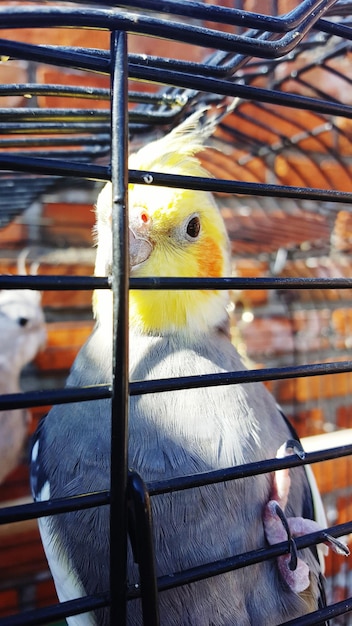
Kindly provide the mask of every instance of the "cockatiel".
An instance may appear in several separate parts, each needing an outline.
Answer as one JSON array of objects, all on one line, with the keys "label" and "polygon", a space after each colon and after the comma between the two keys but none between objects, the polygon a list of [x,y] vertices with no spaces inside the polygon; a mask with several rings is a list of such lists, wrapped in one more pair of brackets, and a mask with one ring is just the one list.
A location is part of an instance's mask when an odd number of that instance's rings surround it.
[{"label": "cockatiel", "polygon": [[[40,292],[24,289],[8,290],[0,290],[0,394],[20,393],[20,379],[23,368],[32,361],[38,352],[43,349],[46,341],[46,331],[44,315],[41,303],[41,296]],[[9,474],[25,457],[25,449],[28,441],[30,418],[30,412],[26,409],[16,408],[18,409],[0,411],[0,484]]]},{"label": "cockatiel", "polygon": [[[252,383],[136,396],[130,397],[129,440],[129,466],[139,472],[145,481],[164,479],[271,458],[292,433],[271,395],[262,384]],[[132,381],[243,370],[244,366],[226,331],[228,294],[221,290],[132,291],[130,295],[130,377]],[[273,475],[268,474],[154,497],[152,501],[157,575],[162,575],[267,546],[263,518],[264,510],[273,493]],[[212,195],[206,192],[141,185],[129,185],[130,269],[133,277],[149,276],[220,277],[230,274],[229,242],[223,221]],[[313,551],[306,549],[299,553],[309,569],[309,586],[301,593],[294,592],[282,577],[276,559],[189,585],[160,593],[160,618],[162,626],[255,626],[273,626],[318,608],[322,589],[320,567]],[[36,501],[109,488],[110,446],[110,408],[108,399],[54,407],[41,424],[34,442],[32,456],[32,486]],[[39,527],[60,600],[65,600],[108,589],[109,507],[41,519]],[[205,137],[199,122],[200,114],[196,114],[166,136],[144,147],[130,157],[129,168],[198,176],[206,175],[196,155],[202,150]],[[68,387],[111,382],[112,340],[112,293],[101,291],[94,295],[95,329],[77,357],[67,382]],[[97,240],[96,275],[108,275],[112,265],[111,223],[112,190],[109,182],[100,194],[97,204]],[[291,485],[285,510],[288,516],[309,518],[313,516],[311,495],[304,467],[290,471]],[[102,626],[109,624],[108,609],[69,619],[69,626],[97,625]],[[128,625],[142,624],[140,601],[136,599],[128,604]],[[131,584],[138,583],[138,573],[129,549],[128,577]]]}]

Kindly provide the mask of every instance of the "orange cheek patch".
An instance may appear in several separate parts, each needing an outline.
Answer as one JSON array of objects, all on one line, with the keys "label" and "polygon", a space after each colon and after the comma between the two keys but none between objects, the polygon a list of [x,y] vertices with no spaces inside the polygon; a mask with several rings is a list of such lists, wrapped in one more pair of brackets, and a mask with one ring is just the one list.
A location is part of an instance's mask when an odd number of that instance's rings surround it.
[{"label": "orange cheek patch", "polygon": [[198,263],[199,272],[198,277],[207,277],[205,276],[217,277],[222,276],[224,264],[222,250],[211,237],[206,237],[202,240],[199,252],[200,252]]}]

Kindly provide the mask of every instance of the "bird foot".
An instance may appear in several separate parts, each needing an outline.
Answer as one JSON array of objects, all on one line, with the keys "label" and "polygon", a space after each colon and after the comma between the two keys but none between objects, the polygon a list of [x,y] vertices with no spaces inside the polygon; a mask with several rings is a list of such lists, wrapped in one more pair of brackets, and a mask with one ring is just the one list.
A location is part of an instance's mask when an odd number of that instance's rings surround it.
[{"label": "bird foot", "polygon": [[[288,540],[289,552],[278,557],[278,568],[283,578],[292,591],[300,593],[309,587],[309,567],[298,555],[295,538],[310,533],[321,531],[321,527],[316,521],[300,517],[287,517],[284,511],[287,503],[290,486],[289,469],[275,471],[271,497],[264,510],[263,519],[265,535],[270,546]],[[294,440],[290,440],[278,449],[277,457],[281,458],[293,452],[297,454],[300,458],[304,458],[305,453],[300,443]],[[351,553],[344,543],[324,532],[324,543],[336,553],[347,556]]]}]

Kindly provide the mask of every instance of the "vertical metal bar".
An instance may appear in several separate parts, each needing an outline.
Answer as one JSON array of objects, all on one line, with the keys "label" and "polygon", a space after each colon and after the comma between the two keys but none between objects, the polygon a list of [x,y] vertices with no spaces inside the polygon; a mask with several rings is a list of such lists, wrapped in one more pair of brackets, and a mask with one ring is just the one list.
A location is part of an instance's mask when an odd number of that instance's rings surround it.
[{"label": "vertical metal bar", "polygon": [[112,407],[111,478],[110,546],[110,589],[111,599],[110,624],[123,626],[126,622],[126,591],[127,515],[127,458],[128,424],[128,285],[129,272],[128,251],[128,227],[127,204],[128,182],[127,148],[128,140],[128,116],[127,35],[122,32],[112,32],[111,37],[111,150],[113,263],[112,276],[113,304],[113,384]]},{"label": "vertical metal bar", "polygon": [[131,523],[129,530],[133,530],[134,537],[134,556],[138,563],[139,567],[143,620],[144,625],[151,624],[154,626],[159,626],[160,622],[159,615],[158,592],[154,552],[152,514],[149,494],[144,482],[137,472],[130,472],[128,482],[129,505],[131,514],[129,520]]}]

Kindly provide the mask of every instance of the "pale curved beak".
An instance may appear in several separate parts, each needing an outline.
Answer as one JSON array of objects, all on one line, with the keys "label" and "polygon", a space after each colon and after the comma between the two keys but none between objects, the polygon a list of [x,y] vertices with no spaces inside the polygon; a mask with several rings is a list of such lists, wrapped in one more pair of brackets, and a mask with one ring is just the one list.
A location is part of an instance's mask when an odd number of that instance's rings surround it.
[{"label": "pale curved beak", "polygon": [[130,268],[132,269],[139,265],[148,259],[153,249],[153,247],[149,240],[144,237],[140,235],[130,226],[129,229],[129,248]]}]

